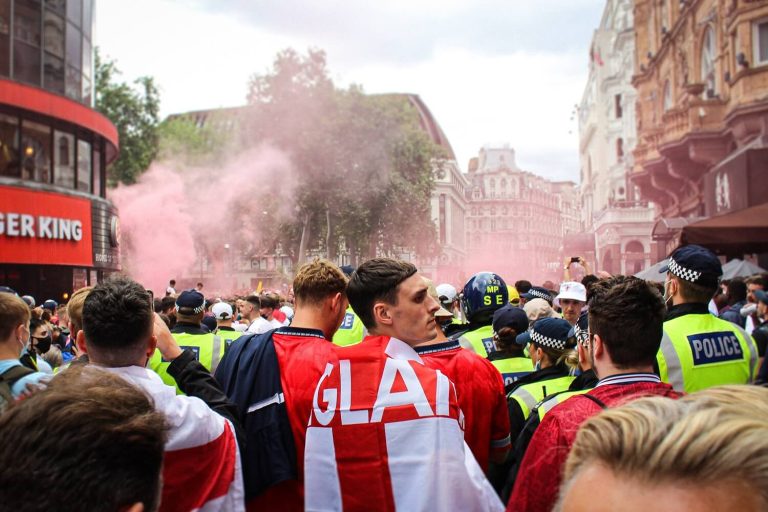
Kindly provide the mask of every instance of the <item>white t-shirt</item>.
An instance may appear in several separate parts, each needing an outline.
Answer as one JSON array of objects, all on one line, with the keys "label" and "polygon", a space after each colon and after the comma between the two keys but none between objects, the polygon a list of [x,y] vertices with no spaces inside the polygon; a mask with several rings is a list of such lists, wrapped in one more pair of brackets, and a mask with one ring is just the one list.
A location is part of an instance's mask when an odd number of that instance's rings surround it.
[{"label": "white t-shirt", "polygon": [[248,333],[259,334],[264,333],[277,328],[284,327],[282,323],[275,319],[269,320],[269,321],[261,317],[258,317],[251,323],[246,331]]},{"label": "white t-shirt", "polygon": [[173,287],[169,286],[168,286],[166,290],[166,295],[176,295],[176,291]]}]

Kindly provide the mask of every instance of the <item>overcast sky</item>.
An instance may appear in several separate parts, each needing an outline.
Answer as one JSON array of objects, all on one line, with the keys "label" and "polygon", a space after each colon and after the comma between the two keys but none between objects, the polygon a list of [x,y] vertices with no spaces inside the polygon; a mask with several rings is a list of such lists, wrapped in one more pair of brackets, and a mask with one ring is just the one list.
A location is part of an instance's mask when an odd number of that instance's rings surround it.
[{"label": "overcast sky", "polygon": [[576,121],[571,119],[572,107],[580,101],[588,70],[588,50],[593,31],[599,23],[605,0],[130,0],[98,0],[96,8],[96,43],[104,54],[116,60],[126,80],[145,75],[154,77],[161,89],[162,116],[179,112],[245,104],[247,79],[254,73],[268,70],[276,53],[287,46],[304,52],[309,46],[326,50],[333,80],[342,86],[357,82],[369,93],[408,92],[420,95],[450,140],[462,170],[484,144],[509,143],[516,151],[520,168],[551,178],[578,180],[578,138]]}]

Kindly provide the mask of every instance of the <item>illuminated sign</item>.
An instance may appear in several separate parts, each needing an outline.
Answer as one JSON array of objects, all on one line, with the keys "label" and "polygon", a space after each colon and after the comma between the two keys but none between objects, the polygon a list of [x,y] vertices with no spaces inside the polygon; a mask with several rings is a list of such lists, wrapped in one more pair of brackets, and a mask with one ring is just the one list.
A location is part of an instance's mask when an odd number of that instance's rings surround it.
[{"label": "illuminated sign", "polygon": [[91,202],[85,199],[49,192],[37,191],[11,187],[0,187],[0,262],[6,263],[93,266]]}]

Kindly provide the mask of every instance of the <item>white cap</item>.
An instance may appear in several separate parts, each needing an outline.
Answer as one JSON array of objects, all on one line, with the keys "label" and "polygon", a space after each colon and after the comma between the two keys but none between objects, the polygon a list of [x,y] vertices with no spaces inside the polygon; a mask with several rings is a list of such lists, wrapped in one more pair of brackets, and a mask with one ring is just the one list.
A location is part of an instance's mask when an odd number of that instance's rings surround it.
[{"label": "white cap", "polygon": [[214,316],[218,320],[233,320],[233,312],[232,308],[228,303],[224,302],[219,302],[212,306],[211,310]]},{"label": "white cap", "polygon": [[556,300],[568,299],[586,302],[586,290],[585,286],[578,282],[565,282],[560,285],[560,290]]},{"label": "white cap", "polygon": [[445,283],[436,286],[437,294],[440,302],[444,304],[453,302],[457,296],[457,292],[456,288],[449,284]]}]

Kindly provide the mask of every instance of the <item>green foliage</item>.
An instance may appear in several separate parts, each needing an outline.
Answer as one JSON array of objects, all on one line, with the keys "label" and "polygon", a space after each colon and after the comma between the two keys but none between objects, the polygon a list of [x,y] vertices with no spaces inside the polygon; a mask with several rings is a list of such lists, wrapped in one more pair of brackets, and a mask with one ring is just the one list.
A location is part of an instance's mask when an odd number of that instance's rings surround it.
[{"label": "green foliage", "polygon": [[182,166],[193,166],[212,165],[221,161],[232,146],[232,141],[224,130],[220,129],[215,120],[209,120],[203,127],[198,127],[193,120],[188,117],[181,116],[166,119],[158,127],[158,155],[159,160],[173,161]]},{"label": "green foliage", "polygon": [[325,54],[319,50],[309,50],[305,56],[287,48],[276,56],[272,69],[251,79],[248,98],[254,108],[243,135],[253,144],[268,141],[288,153],[300,179],[295,195],[296,218],[288,221],[275,220],[278,234],[272,243],[279,243],[286,253],[298,260],[304,256],[299,246],[302,232],[308,238],[306,250],[334,257],[341,249],[349,253],[353,264],[368,257],[414,252],[420,256],[433,256],[436,252],[435,226],[430,217],[430,196],[434,186],[434,172],[443,152],[419,127],[419,115],[406,95],[366,95],[358,85],[343,89],[335,87],[328,75]]},{"label": "green foliage", "polygon": [[145,171],[156,156],[158,149],[158,137],[157,133],[160,98],[158,90],[151,77],[140,77],[131,84],[118,81],[120,73],[114,61],[109,59],[103,60],[96,48],[95,55],[95,87],[96,95],[95,108],[113,122],[118,129],[120,152],[118,157],[108,170],[108,184],[114,187],[117,183],[134,184],[141,173]]}]

